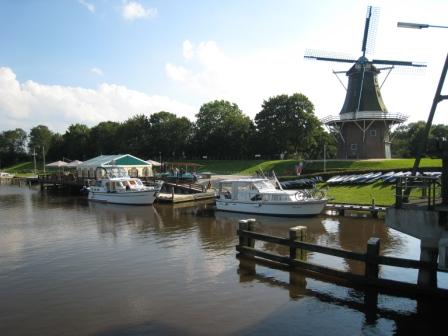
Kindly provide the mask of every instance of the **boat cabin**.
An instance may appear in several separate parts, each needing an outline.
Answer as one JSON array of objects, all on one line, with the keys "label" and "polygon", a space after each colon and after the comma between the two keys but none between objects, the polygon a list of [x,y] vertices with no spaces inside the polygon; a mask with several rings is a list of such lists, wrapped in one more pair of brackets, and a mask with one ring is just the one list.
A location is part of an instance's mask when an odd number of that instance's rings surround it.
[{"label": "boat cabin", "polygon": [[277,189],[274,182],[268,179],[263,179],[250,179],[224,180],[219,182],[218,197],[222,200],[247,201],[291,201],[291,197],[294,197],[295,192]]},{"label": "boat cabin", "polygon": [[121,167],[99,167],[95,173],[96,176],[101,176],[101,178],[98,178],[93,186],[90,187],[93,192],[121,192],[141,190],[141,189],[146,188],[139,178],[131,178],[125,169]]}]

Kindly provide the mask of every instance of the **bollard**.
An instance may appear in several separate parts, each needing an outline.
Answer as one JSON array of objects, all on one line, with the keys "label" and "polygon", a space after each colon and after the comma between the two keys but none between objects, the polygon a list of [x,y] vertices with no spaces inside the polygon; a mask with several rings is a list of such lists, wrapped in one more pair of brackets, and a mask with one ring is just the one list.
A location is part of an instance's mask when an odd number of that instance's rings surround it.
[{"label": "bollard", "polygon": [[[307,227],[303,226],[297,226],[289,229],[289,238],[292,242],[297,241],[305,241],[306,239],[306,233]],[[293,247],[290,247],[290,259],[293,260],[297,259],[297,256],[298,256],[300,260],[305,260],[306,258],[306,253],[303,249],[299,249],[299,255],[297,255],[297,253],[297,249]]]},{"label": "bollard", "polygon": [[380,239],[375,237],[372,237],[368,240],[367,245],[367,259],[365,269],[365,276],[368,278],[378,278],[379,271],[379,267],[378,263],[373,261],[379,256],[380,244]]},{"label": "bollard", "polygon": [[[252,219],[239,220],[238,229],[241,231],[252,231],[256,220],[252,218]],[[254,248],[255,242],[255,240],[251,238],[245,237],[244,237],[240,235],[239,238],[239,246],[244,246]]]}]

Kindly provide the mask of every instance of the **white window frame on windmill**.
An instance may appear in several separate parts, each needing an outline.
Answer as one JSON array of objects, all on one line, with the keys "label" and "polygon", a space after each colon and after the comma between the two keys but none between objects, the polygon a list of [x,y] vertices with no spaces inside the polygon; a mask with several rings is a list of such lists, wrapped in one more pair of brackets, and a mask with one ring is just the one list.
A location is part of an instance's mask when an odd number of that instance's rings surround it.
[{"label": "white window frame on windmill", "polygon": [[358,148],[358,144],[356,143],[352,143],[350,146],[350,148],[352,152],[356,152]]},{"label": "white window frame on windmill", "polygon": [[377,136],[377,130],[375,129],[370,129],[369,131],[369,135],[375,137]]}]

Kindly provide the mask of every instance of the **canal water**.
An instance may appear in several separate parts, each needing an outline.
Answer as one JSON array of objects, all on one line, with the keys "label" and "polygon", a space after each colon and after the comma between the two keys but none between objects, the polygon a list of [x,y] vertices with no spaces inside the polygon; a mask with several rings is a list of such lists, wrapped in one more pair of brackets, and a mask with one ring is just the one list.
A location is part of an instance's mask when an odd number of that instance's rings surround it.
[{"label": "canal water", "polygon": [[[344,287],[330,281],[246,263],[236,258],[235,246],[237,242],[236,231],[238,220],[249,216],[215,211],[211,204],[184,205],[124,206],[89,203],[85,198],[44,193],[32,189],[9,186],[0,186],[0,335],[306,335],[390,335],[431,334],[445,323],[440,317],[446,313],[446,304],[380,294],[372,305],[370,290]],[[256,230],[280,236],[287,236],[289,227],[300,225],[308,227],[308,241],[360,252],[365,252],[367,240],[373,236],[381,238],[381,254],[415,259],[419,258],[419,241],[386,227],[382,219],[323,216],[304,219],[257,217]],[[307,260],[358,273],[363,272],[362,266],[355,262],[308,253]],[[417,273],[385,267],[381,269],[381,277],[404,280],[416,283]],[[268,243],[256,244],[264,249],[278,254],[288,254],[287,250]],[[439,286],[448,287],[447,274],[439,274]]]}]

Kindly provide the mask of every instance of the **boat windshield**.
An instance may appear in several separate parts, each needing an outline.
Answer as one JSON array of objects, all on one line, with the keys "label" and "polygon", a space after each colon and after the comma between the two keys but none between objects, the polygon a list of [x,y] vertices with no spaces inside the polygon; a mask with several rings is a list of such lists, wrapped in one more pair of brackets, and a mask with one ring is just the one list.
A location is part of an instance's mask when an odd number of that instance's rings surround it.
[{"label": "boat windshield", "polygon": [[272,189],[276,189],[274,185],[271,181],[265,180],[261,181],[257,181],[253,183],[254,187],[259,190]]},{"label": "boat windshield", "polygon": [[110,178],[129,178],[129,176],[127,172],[124,168],[120,167],[107,167],[109,168],[105,168],[106,172],[106,176]]}]

